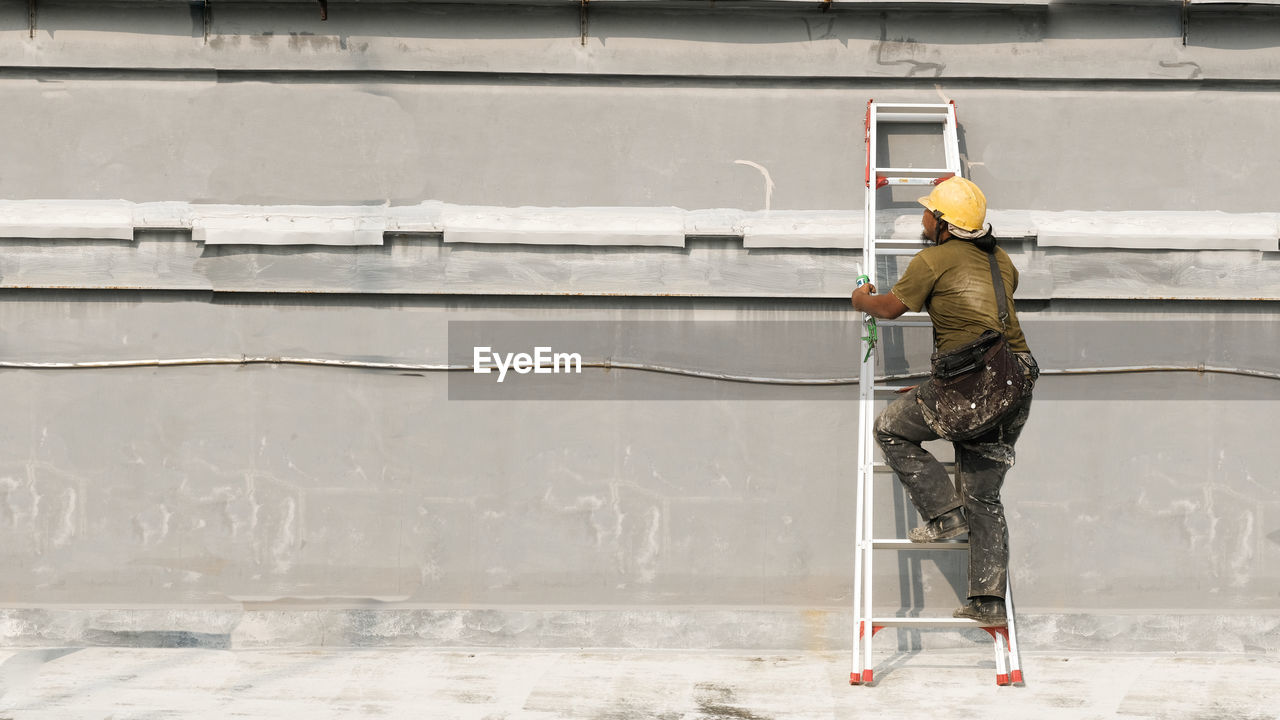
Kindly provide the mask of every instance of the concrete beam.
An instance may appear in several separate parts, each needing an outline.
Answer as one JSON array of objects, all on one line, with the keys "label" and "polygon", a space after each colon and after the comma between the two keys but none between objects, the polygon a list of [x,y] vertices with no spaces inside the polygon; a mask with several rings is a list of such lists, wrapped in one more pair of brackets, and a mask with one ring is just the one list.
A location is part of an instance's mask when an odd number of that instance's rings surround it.
[{"label": "concrete beam", "polygon": [[579,3],[523,4],[369,3],[330,12],[327,22],[305,5],[215,2],[207,19],[185,2],[118,6],[107,18],[82,3],[41,2],[37,26],[30,28],[24,3],[7,3],[0,11],[0,67],[46,74],[56,68],[249,71],[540,74],[704,77],[887,78],[1197,81],[1280,80],[1280,52],[1271,41],[1280,25],[1274,3],[1249,3],[1252,12],[1226,11],[1224,5],[1200,5],[1195,11],[1173,2],[1107,4],[1018,2],[872,3],[775,2],[738,12],[732,3],[667,2],[656,6],[594,1],[583,20]]},{"label": "concrete beam", "polygon": [[345,246],[382,245],[387,222],[382,208],[346,208],[298,207],[256,208],[248,212],[241,208],[194,208],[192,215],[191,236],[193,241],[213,245],[326,245]]},{"label": "concrete beam", "polygon": [[0,201],[0,237],[14,237],[40,239],[91,239],[132,240],[134,227],[134,204],[123,201],[76,201],[72,200],[24,201]]},{"label": "concrete beam", "polygon": [[[744,248],[834,249],[861,250],[866,226],[863,211],[753,211],[734,209],[683,210],[678,208],[562,208],[466,206],[431,201],[414,206],[277,206],[211,205],[167,202],[0,200],[0,238],[85,239],[133,239],[133,230],[190,229],[192,241],[209,245],[321,245],[344,246],[382,245],[384,234],[442,234],[445,243],[472,244],[626,247],[685,247],[688,236],[741,237]],[[1280,251],[1280,213],[1228,213],[1213,211],[1139,211],[1105,212],[1003,210],[991,209],[987,216],[1000,238],[1034,240],[1041,247]],[[911,239],[919,237],[919,211],[909,207],[878,211],[875,236],[885,239]]]}]

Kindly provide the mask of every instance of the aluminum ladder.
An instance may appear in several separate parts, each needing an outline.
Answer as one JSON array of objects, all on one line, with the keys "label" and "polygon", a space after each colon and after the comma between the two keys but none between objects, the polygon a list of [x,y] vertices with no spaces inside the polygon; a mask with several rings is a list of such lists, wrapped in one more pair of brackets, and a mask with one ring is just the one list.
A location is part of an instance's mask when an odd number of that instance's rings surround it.
[{"label": "aluminum ladder", "polygon": [[[879,255],[912,255],[926,247],[926,241],[876,238],[877,191],[883,187],[897,185],[933,185],[947,178],[961,175],[955,102],[930,104],[877,103],[869,100],[866,115],[865,227],[863,251],[864,273],[874,285]],[[870,661],[873,635],[885,626],[916,629],[980,627],[976,620],[945,617],[874,617],[872,594],[873,551],[878,550],[910,551],[925,550],[968,550],[967,541],[914,543],[906,539],[875,537],[873,530],[873,481],[877,475],[892,474],[892,468],[875,457],[874,427],[876,399],[901,390],[899,386],[876,384],[874,353],[878,326],[932,326],[926,313],[907,313],[900,320],[880,321],[864,315],[867,332],[861,347],[858,466],[856,495],[854,612],[855,630],[850,684],[872,684],[875,675]],[[934,123],[941,127],[945,166],[925,169],[880,167],[877,161],[878,123]],[[1023,680],[1017,641],[1012,590],[1006,585],[1007,627],[982,627],[993,639],[997,685],[1021,684]],[[944,463],[950,472],[955,473],[955,463]]]}]

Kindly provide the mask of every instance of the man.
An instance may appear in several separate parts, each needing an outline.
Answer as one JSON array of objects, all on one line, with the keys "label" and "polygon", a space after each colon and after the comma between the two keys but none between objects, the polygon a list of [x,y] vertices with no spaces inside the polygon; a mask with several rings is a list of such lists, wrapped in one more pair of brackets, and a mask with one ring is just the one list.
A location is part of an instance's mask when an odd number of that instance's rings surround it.
[{"label": "man", "polygon": [[[909,532],[910,541],[931,542],[969,534],[968,603],[953,613],[954,617],[973,618],[985,626],[1006,625],[1007,527],[999,493],[1006,473],[1014,462],[1014,445],[1028,417],[1032,394],[1005,412],[994,429],[971,440],[953,443],[957,462],[955,485],[940,462],[920,444],[941,437],[928,425],[917,397],[919,387],[908,390],[878,417],[875,428],[877,441],[926,524]],[[1018,284],[1018,274],[1004,250],[995,247],[990,225],[985,223],[986,199],[978,187],[966,179],[954,177],[939,183],[927,198],[922,198],[924,238],[935,244],[916,254],[889,295],[877,295],[873,285],[865,284],[851,294],[854,309],[884,320],[927,307],[935,335],[935,352],[946,352],[976,339],[986,330],[1002,331],[1032,384],[1039,373],[1018,323],[1012,295]],[[993,247],[1008,299],[1008,325],[1002,330],[988,256]]]}]

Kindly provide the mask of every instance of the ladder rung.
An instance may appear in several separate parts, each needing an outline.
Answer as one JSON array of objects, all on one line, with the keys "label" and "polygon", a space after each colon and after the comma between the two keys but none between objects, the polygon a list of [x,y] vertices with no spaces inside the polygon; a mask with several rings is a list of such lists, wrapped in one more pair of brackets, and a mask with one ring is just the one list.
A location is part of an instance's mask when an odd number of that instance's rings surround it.
[{"label": "ladder rung", "polygon": [[896,111],[886,112],[878,108],[874,119],[879,122],[923,123],[946,122],[949,116],[945,111],[941,112],[931,111],[933,112]]},{"label": "ladder rung", "polygon": [[947,102],[939,103],[915,103],[893,102],[876,102],[873,106],[879,110],[906,110],[929,111],[945,111],[951,107],[951,103]]},{"label": "ladder rung", "polygon": [[872,617],[871,622],[873,626],[892,627],[919,627],[980,626],[976,620],[965,618],[921,617],[884,617],[878,618]]},{"label": "ladder rung", "polygon": [[969,543],[965,541],[913,542],[905,539],[872,539],[872,549],[917,550],[955,550],[968,549]]},{"label": "ladder rung", "polygon": [[898,168],[876,168],[877,187],[887,184],[898,185],[931,185],[943,178],[955,176],[957,172],[948,168],[932,169]]},{"label": "ladder rung", "polygon": [[932,179],[924,178],[885,177],[884,177],[881,177],[882,182],[881,187],[898,186],[932,186],[936,184]]},{"label": "ladder rung", "polygon": [[873,385],[872,388],[874,392],[894,392],[912,387],[912,385]]},{"label": "ladder rung", "polygon": [[911,239],[907,238],[876,238],[871,241],[875,245],[874,252],[878,254],[886,254],[894,251],[898,251],[904,253],[915,254],[930,246],[930,244],[922,240]]},{"label": "ladder rung", "polygon": [[907,177],[938,177],[955,174],[954,170],[947,168],[897,168],[883,167],[875,169],[877,175],[891,175]]},{"label": "ladder rung", "polygon": [[876,243],[877,247],[882,244],[893,244],[916,247],[927,247],[933,243],[920,238],[897,238],[889,237],[887,238],[873,238],[872,242]]},{"label": "ladder rung", "polygon": [[[884,461],[873,461],[872,466],[874,472],[892,472],[892,468]],[[955,463],[952,461],[949,461],[940,463],[949,471],[954,472],[955,468]]]},{"label": "ladder rung", "polygon": [[875,253],[877,255],[887,256],[892,255],[914,255],[921,251],[922,247],[913,247],[911,248],[876,248]]},{"label": "ladder rung", "polygon": [[947,117],[943,115],[911,113],[878,113],[876,120],[880,122],[921,123],[942,123],[947,121]]},{"label": "ladder rung", "polygon": [[879,176],[880,186],[900,185],[913,186],[927,186],[935,184],[934,178],[924,178],[893,176]]}]

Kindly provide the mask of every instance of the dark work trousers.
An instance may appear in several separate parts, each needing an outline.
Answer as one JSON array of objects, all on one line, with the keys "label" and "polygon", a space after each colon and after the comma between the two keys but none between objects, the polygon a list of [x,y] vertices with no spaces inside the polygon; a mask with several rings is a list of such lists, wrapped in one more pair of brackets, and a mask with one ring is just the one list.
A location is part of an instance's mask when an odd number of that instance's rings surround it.
[{"label": "dark work trousers", "polygon": [[[1011,409],[992,431],[973,440],[953,443],[957,465],[954,485],[943,465],[920,444],[940,437],[927,425],[917,399],[917,389],[912,389],[893,402],[878,418],[875,425],[875,434],[887,462],[895,471],[920,515],[927,521],[963,505],[969,528],[969,596],[1005,596],[1008,556],[1008,532],[1000,494],[1006,472],[1015,461],[1014,445],[1029,415],[1031,400],[1030,394],[1017,406]],[[1029,354],[1018,354],[1033,382],[1038,376],[1038,368]]]}]

